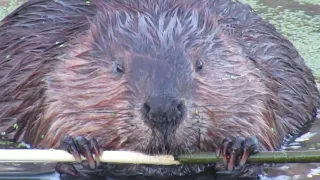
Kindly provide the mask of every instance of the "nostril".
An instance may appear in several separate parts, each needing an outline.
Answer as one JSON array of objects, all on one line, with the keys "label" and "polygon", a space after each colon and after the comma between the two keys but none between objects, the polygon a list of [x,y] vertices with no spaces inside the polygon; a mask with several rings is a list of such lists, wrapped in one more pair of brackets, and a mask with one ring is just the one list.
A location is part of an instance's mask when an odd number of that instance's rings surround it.
[{"label": "nostril", "polygon": [[151,108],[149,104],[150,103],[144,103],[143,106],[146,113],[147,115],[149,113]]},{"label": "nostril", "polygon": [[177,110],[179,111],[180,115],[182,115],[184,111],[184,105],[183,101],[180,101],[177,106]]}]

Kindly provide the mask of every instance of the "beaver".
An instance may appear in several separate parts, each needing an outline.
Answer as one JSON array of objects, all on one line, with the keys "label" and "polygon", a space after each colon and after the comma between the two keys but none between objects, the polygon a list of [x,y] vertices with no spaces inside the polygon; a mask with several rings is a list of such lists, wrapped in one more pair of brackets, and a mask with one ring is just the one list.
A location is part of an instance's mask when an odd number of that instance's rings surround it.
[{"label": "beaver", "polygon": [[[245,174],[246,160],[249,156],[260,151],[271,151],[278,150],[288,134],[298,131],[314,121],[320,98],[312,72],[307,66],[292,43],[277,31],[275,27],[256,14],[249,6],[234,0],[100,0],[93,1],[78,0],[28,0],[1,21],[0,34],[0,127],[1,137],[28,143],[34,148],[62,148],[73,154],[80,163],[68,164],[57,163],[57,171],[62,174],[77,175],[84,175],[81,170],[86,168],[96,173],[101,173],[100,169],[129,174],[155,175],[165,177],[188,175],[204,172],[206,168],[219,169],[217,164],[193,165],[183,165],[166,167],[146,165],[115,165],[99,163],[99,157],[103,150],[130,150],[152,155],[165,154],[177,155],[198,152],[217,152],[223,156],[224,162],[220,167],[228,171],[239,169]],[[87,158],[87,162],[80,162],[79,158],[80,154]]]}]

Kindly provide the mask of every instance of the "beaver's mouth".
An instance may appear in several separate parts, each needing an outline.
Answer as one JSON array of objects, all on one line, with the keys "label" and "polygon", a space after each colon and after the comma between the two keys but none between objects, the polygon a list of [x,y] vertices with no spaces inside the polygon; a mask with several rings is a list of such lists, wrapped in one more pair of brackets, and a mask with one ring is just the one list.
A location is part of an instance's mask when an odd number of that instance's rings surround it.
[{"label": "beaver's mouth", "polygon": [[151,155],[162,155],[169,154],[174,155],[188,153],[195,150],[196,149],[195,147],[191,147],[191,145],[187,147],[183,147],[180,145],[185,143],[179,142],[179,138],[176,135],[177,127],[171,126],[165,125],[167,124],[163,124],[158,126],[158,128],[153,128],[152,131],[148,145],[144,148],[138,150],[143,153]]},{"label": "beaver's mouth", "polygon": [[143,136],[144,143],[136,143],[134,147],[129,150],[141,152],[145,154],[152,155],[174,155],[189,154],[200,150],[200,140],[201,132],[199,128],[195,125],[191,127],[182,122],[188,122],[187,116],[174,117],[170,116],[164,117],[157,117],[157,119],[151,119],[143,118],[144,124],[148,127],[147,136]]}]

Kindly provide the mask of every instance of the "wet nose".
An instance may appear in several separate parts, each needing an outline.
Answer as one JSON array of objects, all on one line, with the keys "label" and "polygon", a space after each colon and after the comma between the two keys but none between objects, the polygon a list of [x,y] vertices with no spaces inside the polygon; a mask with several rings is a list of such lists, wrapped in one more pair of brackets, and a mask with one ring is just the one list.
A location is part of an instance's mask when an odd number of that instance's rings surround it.
[{"label": "wet nose", "polygon": [[154,97],[149,97],[145,103],[143,104],[143,108],[145,115],[147,121],[154,123],[167,123],[178,124],[183,116],[184,110],[184,105],[183,101],[177,98],[165,96],[152,96]]}]

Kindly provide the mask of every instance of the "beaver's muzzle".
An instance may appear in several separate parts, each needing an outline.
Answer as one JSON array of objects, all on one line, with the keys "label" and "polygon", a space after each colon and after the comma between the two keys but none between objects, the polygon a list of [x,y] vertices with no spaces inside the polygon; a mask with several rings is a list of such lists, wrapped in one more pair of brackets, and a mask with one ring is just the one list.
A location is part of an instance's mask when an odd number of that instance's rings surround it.
[{"label": "beaver's muzzle", "polygon": [[179,125],[181,121],[185,111],[184,112],[185,107],[183,101],[177,98],[169,96],[150,96],[147,100],[143,105],[142,110],[145,117],[145,120],[147,124],[151,126],[151,128],[160,128],[158,127],[174,129]]}]

